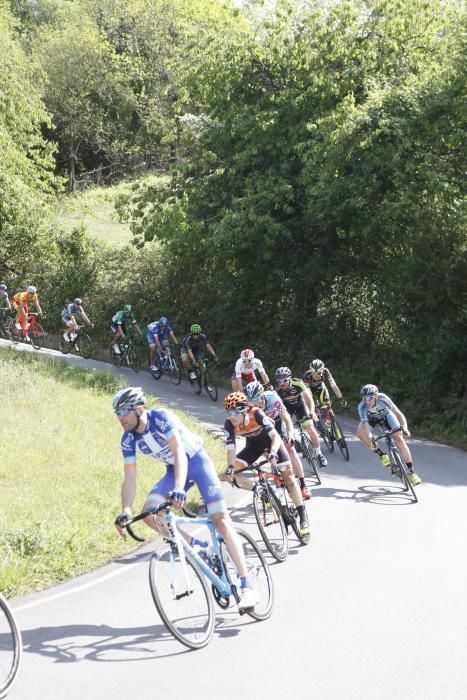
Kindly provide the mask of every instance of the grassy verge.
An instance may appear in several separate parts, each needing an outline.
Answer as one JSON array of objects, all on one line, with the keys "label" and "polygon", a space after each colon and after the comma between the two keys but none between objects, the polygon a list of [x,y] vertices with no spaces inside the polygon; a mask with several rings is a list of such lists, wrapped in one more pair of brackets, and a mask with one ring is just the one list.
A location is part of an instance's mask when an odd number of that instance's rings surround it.
[{"label": "grassy verge", "polygon": [[[120,488],[123,474],[120,447],[121,429],[111,410],[111,399],[118,386],[111,373],[92,372],[36,356],[0,349],[0,385],[2,389],[2,430],[0,452],[0,486],[3,527],[0,536],[0,589],[8,596],[39,590],[91,569],[132,548],[133,541],[124,542],[116,536],[113,520],[120,510]],[[152,459],[138,456],[138,491],[135,509],[141,506],[148,491],[163,472],[163,466]],[[207,449],[214,461],[222,469],[225,459],[223,448],[194,418],[182,415],[190,428],[203,435]],[[192,501],[197,500],[194,488],[190,493]]]}]

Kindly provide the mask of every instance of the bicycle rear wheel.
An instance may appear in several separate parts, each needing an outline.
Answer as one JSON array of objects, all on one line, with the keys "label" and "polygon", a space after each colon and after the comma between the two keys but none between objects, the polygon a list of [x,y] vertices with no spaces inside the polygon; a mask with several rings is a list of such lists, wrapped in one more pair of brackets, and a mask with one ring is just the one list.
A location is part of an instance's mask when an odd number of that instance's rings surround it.
[{"label": "bicycle rear wheel", "polygon": [[45,340],[45,334],[43,329],[40,324],[36,323],[34,327],[30,327],[28,331],[29,336],[31,341],[31,345],[38,350],[42,348],[44,344]]},{"label": "bicycle rear wheel", "polygon": [[[300,532],[300,520],[297,508],[293,502],[291,497],[285,485],[281,488],[281,494],[280,498],[282,515],[287,525],[291,527],[295,535],[300,542],[305,545],[309,544],[311,538],[311,534],[303,535]],[[306,514],[307,523],[308,521],[308,515]],[[305,514],[306,512],[306,506],[305,508]]]},{"label": "bicycle rear wheel", "polygon": [[404,491],[409,492],[412,496],[414,502],[418,502],[418,498],[415,491],[414,487],[410,479],[410,474],[408,469],[405,463],[402,459],[397,450],[393,450],[392,453],[393,459],[397,468],[399,471],[401,481],[404,486]]},{"label": "bicycle rear wheel", "polygon": [[319,466],[315,451],[307,435],[302,434],[301,439],[301,448],[302,456],[308,466],[308,470],[311,477],[315,479],[317,484],[320,485],[322,484],[319,472]]},{"label": "bicycle rear wheel", "polygon": [[76,344],[78,346],[79,352],[84,359],[89,359],[93,352],[93,345],[91,339],[88,335],[83,333],[78,337]]},{"label": "bicycle rear wheel", "polygon": [[207,393],[212,401],[217,401],[218,396],[218,392],[217,387],[214,382],[212,375],[208,369],[206,369],[204,375],[204,387]]},{"label": "bicycle rear wheel", "polygon": [[149,568],[149,579],[152,596],[160,617],[170,632],[183,644],[192,649],[198,649],[207,645],[212,637],[214,626],[214,609],[212,597],[204,576],[198,566],[185,558],[186,568],[182,566],[179,554],[175,546],[170,543],[165,543],[151,556]]},{"label": "bicycle rear wheel", "polygon": [[70,342],[65,340],[62,333],[60,333],[60,336],[58,346],[60,351],[64,354],[68,354],[73,348],[73,344]]},{"label": "bicycle rear wheel", "polygon": [[340,427],[335,416],[331,416],[331,429],[333,437],[336,442],[339,449],[345,461],[349,461],[349,451],[343,432]]},{"label": "bicycle rear wheel", "polygon": [[168,374],[171,381],[174,385],[179,385],[181,381],[182,377],[182,372],[180,367],[179,367],[177,362],[172,355],[168,360]]},{"label": "bicycle rear wheel", "polygon": [[262,484],[258,484],[255,488],[253,494],[253,504],[255,516],[259,531],[266,546],[271,555],[278,561],[282,562],[287,558],[288,552],[288,542],[287,529],[282,516],[280,507],[274,494],[270,488]]},{"label": "bicycle rear wheel", "polygon": [[22,650],[21,636],[12,613],[7,603],[0,594],[0,697],[3,698],[6,693],[12,686],[16,678],[21,658]]},{"label": "bicycle rear wheel", "polygon": [[[272,577],[267,563],[257,544],[251,536],[246,532],[240,529],[234,528],[240,539],[242,549],[246,562],[247,576],[251,579],[257,598],[257,602],[254,609],[246,613],[255,620],[264,620],[270,617],[274,604],[274,593]],[[241,584],[240,577],[235,565],[228,552],[224,540],[220,544],[220,550],[225,572],[228,579],[232,586],[234,584],[239,592],[241,588]]]}]

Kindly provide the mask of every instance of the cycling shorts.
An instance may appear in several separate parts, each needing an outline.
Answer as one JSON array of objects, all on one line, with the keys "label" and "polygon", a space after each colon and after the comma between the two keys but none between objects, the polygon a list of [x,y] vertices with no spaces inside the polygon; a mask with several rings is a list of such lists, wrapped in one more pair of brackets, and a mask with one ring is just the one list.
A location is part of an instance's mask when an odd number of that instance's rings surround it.
[{"label": "cycling shorts", "polygon": [[[271,445],[271,439],[266,433],[259,438],[252,440],[246,440],[246,446],[236,455],[236,459],[243,463],[246,466],[250,465],[258,459],[263,453],[265,449],[270,449]],[[290,458],[285,448],[282,444],[278,452],[277,466],[282,471],[290,466]]]},{"label": "cycling shorts", "polygon": [[[187,479],[184,488],[186,492],[196,483],[203,500],[207,507],[209,513],[223,511],[227,510],[221,484],[213,463],[204,449],[201,449],[191,457],[188,457],[188,468]],[[149,501],[160,502],[166,499],[169,492],[173,490],[175,481],[174,465],[167,465],[167,470],[165,476],[158,482],[156,483],[148,496],[146,503]],[[210,507],[214,502],[218,502],[216,506]]]},{"label": "cycling shorts", "polygon": [[290,415],[295,416],[297,420],[302,421],[304,425],[311,421],[306,407],[304,401],[300,396],[300,400],[293,404],[285,403],[287,411]]},{"label": "cycling shorts", "polygon": [[[147,333],[147,340],[150,348],[152,348],[156,347],[156,335],[158,334],[154,334],[149,331]],[[159,341],[161,346],[163,347],[167,347],[169,345],[169,341],[166,337],[161,341]]]},{"label": "cycling shorts", "polygon": [[392,411],[388,411],[386,415],[381,418],[373,417],[369,418],[368,422],[371,427],[378,425],[383,426],[388,430],[394,430],[400,426],[400,424],[394,413]]},{"label": "cycling shorts", "polygon": [[[111,327],[112,332],[116,334],[118,330],[118,325],[113,323],[112,323],[110,329]],[[126,335],[127,331],[126,330],[126,325],[127,324],[123,323],[119,325],[121,325],[123,335]]]}]

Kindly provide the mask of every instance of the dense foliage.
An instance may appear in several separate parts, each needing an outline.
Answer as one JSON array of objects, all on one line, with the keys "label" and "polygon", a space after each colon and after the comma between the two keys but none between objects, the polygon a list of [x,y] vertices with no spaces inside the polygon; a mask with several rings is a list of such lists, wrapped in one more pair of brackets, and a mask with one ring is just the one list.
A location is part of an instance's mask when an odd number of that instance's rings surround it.
[{"label": "dense foliage", "polygon": [[[446,423],[458,435],[466,426],[466,260],[464,168],[465,160],[464,35],[465,11],[455,0],[369,0],[245,2],[198,0],[15,0],[16,38],[6,12],[1,26],[8,43],[2,61],[13,60],[24,67],[20,75],[31,84],[31,90],[19,90],[1,71],[2,90],[28,122],[12,127],[8,114],[4,118],[11,148],[17,148],[16,173],[27,195],[16,194],[5,239],[0,244],[15,252],[17,236],[39,236],[27,217],[37,214],[28,197],[47,197],[51,189],[50,160],[54,151],[44,138],[58,144],[58,170],[74,177],[75,168],[93,167],[122,153],[166,149],[173,161],[170,178],[134,186],[133,195],[120,201],[120,213],[134,223],[135,247],[116,251],[91,243],[81,231],[66,235],[54,230],[45,243],[51,251],[42,270],[50,307],[85,289],[94,314],[105,324],[111,308],[129,297],[144,318],[162,309],[185,327],[195,318],[208,327],[229,363],[242,345],[252,345],[270,367],[287,361],[299,372],[316,353],[329,363],[348,394],[356,398],[359,384],[374,380],[398,400],[418,424]],[[26,110],[20,100],[30,100],[33,108]]]}]

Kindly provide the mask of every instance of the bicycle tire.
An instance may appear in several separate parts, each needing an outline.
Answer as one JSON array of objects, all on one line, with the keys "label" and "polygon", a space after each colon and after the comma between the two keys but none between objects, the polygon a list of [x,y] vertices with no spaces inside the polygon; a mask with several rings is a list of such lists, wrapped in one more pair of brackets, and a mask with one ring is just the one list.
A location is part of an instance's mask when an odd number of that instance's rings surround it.
[{"label": "bicycle tire", "polygon": [[256,521],[262,538],[267,549],[270,553],[277,561],[282,562],[286,560],[289,548],[287,530],[282,514],[281,507],[273,491],[265,485],[259,484],[255,487],[253,494],[253,504]]},{"label": "bicycle tire", "polygon": [[316,455],[309,439],[305,434],[302,434],[301,439],[301,450],[303,458],[307,463],[312,473],[311,475],[316,481],[318,485],[321,485],[321,479],[319,471],[319,465],[317,464],[317,460]]},{"label": "bicycle tire", "polygon": [[407,466],[402,458],[399,453],[397,449],[392,448],[392,453],[395,464],[399,468],[400,472],[400,479],[404,486],[404,491],[410,492],[412,496],[415,503],[419,502],[418,501],[418,497],[416,494],[415,489],[410,479],[410,474]]},{"label": "bicycle tire", "polygon": [[326,446],[330,453],[334,452],[334,445],[332,433],[330,429],[328,423],[324,417],[320,415],[319,424],[319,431],[321,435]]},{"label": "bicycle tire", "polygon": [[34,327],[29,329],[28,332],[31,342],[32,347],[37,350],[39,350],[43,347],[45,340],[45,334],[43,329],[40,324],[36,323]]},{"label": "bicycle tire", "polygon": [[171,382],[175,385],[179,385],[181,383],[182,375],[182,370],[178,365],[174,357],[170,356],[168,359],[169,365],[167,372]]},{"label": "bicycle tire", "polygon": [[13,319],[11,318],[6,318],[5,320],[0,323],[0,334],[3,338],[7,340],[11,340],[12,338],[12,327],[14,326]]},{"label": "bicycle tire", "polygon": [[196,376],[196,378],[189,377],[191,386],[193,390],[196,395],[200,395],[202,390],[199,373],[197,371]]},{"label": "bicycle tire", "polygon": [[58,347],[61,352],[66,355],[67,354],[72,351],[73,345],[71,342],[65,340],[62,333],[61,333],[59,338]]},{"label": "bicycle tire", "polygon": [[83,359],[88,359],[92,356],[93,352],[93,344],[91,339],[88,334],[83,333],[77,338],[76,343],[79,352]]},{"label": "bicycle tire", "polygon": [[345,461],[349,461],[350,456],[349,451],[344,434],[337,420],[333,414],[331,420],[332,431],[333,437]]},{"label": "bicycle tire", "polygon": [[[302,545],[308,545],[311,538],[311,534],[303,535],[300,534],[300,523],[297,509],[285,485],[281,488],[282,492],[280,500],[283,517],[286,523],[290,525],[295,535]],[[305,508],[306,517],[308,523],[308,515]]]},{"label": "bicycle tire", "polygon": [[[269,567],[264,556],[255,541],[248,533],[241,529],[235,527],[235,530],[240,539],[243,552],[245,557],[247,569],[247,575],[251,578],[256,593],[258,597],[258,601],[254,609],[245,613],[257,621],[268,619],[272,613],[274,605],[274,591],[273,582]],[[234,564],[228,552],[224,541],[220,542],[220,553],[226,575],[230,584],[236,586],[238,591],[240,591],[240,577]]]},{"label": "bicycle tire", "polygon": [[136,373],[140,372],[141,363],[136,350],[134,347],[130,346],[126,354],[127,362],[128,366]]},{"label": "bicycle tire", "polygon": [[208,644],[212,636],[214,628],[214,609],[212,596],[204,575],[196,563],[186,558],[186,568],[189,578],[190,592],[185,592],[186,582],[179,554],[175,547],[170,543],[165,543],[151,556],[149,567],[149,580],[152,597],[158,612],[163,622],[171,634],[183,644],[192,649],[200,649]]},{"label": "bicycle tire", "polygon": [[114,348],[114,343],[111,343],[109,350],[111,361],[116,367],[121,366],[122,353],[117,353]]},{"label": "bicycle tire", "polygon": [[217,387],[213,380],[212,375],[207,368],[204,373],[204,387],[207,394],[208,394],[212,401],[217,401],[218,396],[218,392]]},{"label": "bicycle tire", "polygon": [[2,641],[0,648],[0,697],[5,697],[7,693],[11,688],[16,679],[22,655],[22,644],[21,635],[12,612],[11,611],[6,600],[0,594],[0,637]]}]

